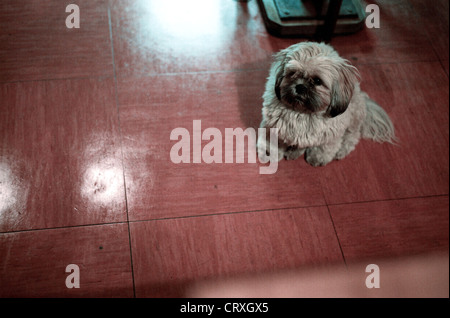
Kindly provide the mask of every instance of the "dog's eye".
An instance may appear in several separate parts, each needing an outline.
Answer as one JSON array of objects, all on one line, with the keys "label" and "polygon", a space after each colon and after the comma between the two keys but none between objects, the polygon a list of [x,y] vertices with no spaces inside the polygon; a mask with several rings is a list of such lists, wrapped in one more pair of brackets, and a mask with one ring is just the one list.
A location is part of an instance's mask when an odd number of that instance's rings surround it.
[{"label": "dog's eye", "polygon": [[287,71],[285,76],[288,77],[294,77],[296,74],[296,72],[294,71]]},{"label": "dog's eye", "polygon": [[313,82],[315,86],[319,86],[322,85],[322,82],[320,78],[316,77],[313,79]]}]

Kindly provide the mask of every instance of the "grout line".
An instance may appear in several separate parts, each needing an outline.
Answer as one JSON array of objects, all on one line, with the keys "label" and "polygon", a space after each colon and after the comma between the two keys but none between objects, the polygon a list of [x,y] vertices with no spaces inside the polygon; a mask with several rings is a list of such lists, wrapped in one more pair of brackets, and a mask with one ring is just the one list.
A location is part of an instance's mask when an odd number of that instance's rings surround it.
[{"label": "grout line", "polygon": [[[118,76],[121,78],[149,78],[161,76],[170,76],[191,75],[214,74],[240,73],[247,72],[268,71],[269,66],[264,68],[237,69],[223,70],[200,71],[177,72],[142,74],[134,74],[122,76]],[[97,79],[104,79],[113,78],[117,82],[117,75],[115,72],[116,67],[113,63],[114,74],[110,75],[99,75],[72,77],[48,78],[25,80],[4,81],[0,81],[0,84],[40,82],[55,81]],[[354,66],[366,66],[389,65],[399,64],[428,63],[440,63],[442,66],[442,60],[438,56],[437,59],[419,60],[411,60],[388,62],[366,62],[360,63],[357,61],[351,61]]]},{"label": "grout line", "polygon": [[346,270],[348,270],[348,267],[344,252],[341,244],[339,236],[337,232],[335,224],[331,214],[330,207],[330,205],[325,194],[325,193],[322,181],[324,179],[320,178],[320,187],[321,189],[323,198],[326,203],[326,206],[330,220],[332,224],[333,229],[335,234],[341,254]]},{"label": "grout line", "polygon": [[214,74],[240,73],[247,72],[263,71],[267,71],[268,72],[270,65],[268,62],[267,67],[243,69],[233,69],[225,70],[227,69],[219,70],[213,70],[197,71],[175,72],[152,73],[144,74],[142,73],[122,76],[121,78],[140,77],[149,77],[168,76],[191,75]]},{"label": "grout line", "polygon": [[131,232],[129,218],[129,211],[127,193],[126,179],[125,172],[125,164],[123,146],[122,131],[121,127],[119,106],[118,91],[118,85],[116,67],[115,60],[114,47],[112,27],[112,23],[110,6],[109,3],[107,9],[108,17],[109,31],[111,46],[112,61],[114,81],[115,100],[117,113],[119,136],[120,140],[119,141],[121,154],[123,183],[126,213],[128,232],[129,245],[130,255],[130,261],[131,271],[133,286],[133,295],[136,299],[135,277],[134,273],[134,269],[132,247]]},{"label": "grout line", "polygon": [[346,268],[348,271],[348,267],[344,252],[340,241],[339,236],[336,229],[335,224],[333,220],[329,206],[327,204],[327,209],[333,228],[333,229],[335,233],[336,238],[338,242],[339,247],[342,257],[343,261]]},{"label": "grout line", "polygon": [[435,195],[411,197],[377,200],[360,201],[332,204],[323,204],[303,206],[286,207],[269,209],[249,210],[244,211],[222,212],[213,213],[197,215],[189,215],[176,217],[156,218],[152,219],[132,220],[119,221],[115,222],[101,223],[84,224],[78,225],[43,228],[27,229],[12,231],[0,232],[0,235],[5,234],[39,231],[52,230],[76,228],[83,227],[98,226],[119,224],[132,223],[146,222],[170,220],[181,219],[196,218],[214,216],[228,215],[250,213],[254,213],[273,212],[294,209],[303,209],[319,207],[327,207],[357,204],[384,202],[406,200],[422,199],[431,198],[448,197],[450,194],[438,194],[440,195]]},{"label": "grout line", "polygon": [[127,220],[123,221],[104,223],[83,224],[70,226],[52,227],[46,228],[28,229],[12,231],[4,232],[0,232],[0,235],[5,234],[38,231],[66,229],[84,227],[97,226],[108,225],[145,222],[160,221],[176,219],[181,219],[196,218],[214,216],[229,215],[249,213],[255,213],[272,212],[293,209],[321,207],[326,207],[325,203],[320,205],[302,206],[269,209],[251,210],[244,211],[224,212],[211,213],[207,214],[193,215],[189,215],[176,217],[158,218],[153,219],[133,220],[129,220],[127,217]]},{"label": "grout line", "polygon": [[432,59],[416,60],[393,61],[391,62],[367,62],[359,63],[356,61],[357,62],[352,62],[353,65],[358,66],[369,66],[386,65],[405,64],[424,63],[434,63],[439,62],[439,58],[435,59]]},{"label": "grout line", "polygon": [[188,215],[172,217],[163,217],[150,219],[136,220],[128,221],[131,223],[145,222],[162,221],[169,220],[184,219],[195,218],[206,217],[217,216],[232,215],[250,213],[254,213],[273,212],[286,210],[297,209],[303,209],[319,207],[326,207],[326,204],[317,204],[319,205],[298,206],[267,209],[249,210],[240,211],[222,212],[211,213],[195,215]]},{"label": "grout line", "polygon": [[444,61],[445,60],[441,59],[439,61],[442,69],[444,73],[447,77],[448,79],[449,77],[449,73],[448,75],[446,68],[445,70],[445,65],[443,63]]},{"label": "grout line", "polygon": [[[203,71],[194,71],[166,73],[135,74],[120,76],[120,78],[137,78],[148,77],[169,76],[190,75],[213,74],[240,73],[245,72],[264,71],[268,71],[268,67],[264,68],[240,69],[221,70]],[[104,79],[113,78],[117,81],[116,68],[114,60],[113,62],[113,74],[107,75],[91,75],[70,77],[50,78],[45,78],[25,80],[1,81],[0,80],[0,84],[18,83],[41,82],[55,81],[74,80],[99,79]],[[113,61],[114,59],[114,53],[113,55]]]},{"label": "grout line", "polygon": [[118,221],[116,222],[100,223],[84,224],[68,226],[51,227],[45,228],[28,229],[18,230],[12,231],[0,232],[0,236],[6,234],[24,233],[29,232],[34,232],[52,230],[73,229],[75,228],[92,227],[100,226],[109,225],[124,224],[128,222],[125,221]]},{"label": "grout line", "polygon": [[6,84],[23,83],[44,82],[57,81],[78,80],[83,80],[94,79],[105,80],[103,79],[113,78],[114,74],[109,74],[111,75],[91,75],[75,77],[71,77],[51,78],[46,78],[38,79],[24,80],[4,81],[0,81],[0,84]]},{"label": "grout line", "polygon": [[[122,78],[151,78],[161,76],[167,77],[171,76],[190,75],[215,74],[239,73],[248,72],[268,71],[270,67],[270,63],[268,63],[268,66],[263,68],[236,69],[224,70],[198,71],[177,72],[173,72],[141,74],[142,73],[120,76],[118,77]],[[351,61],[353,65],[357,66],[368,66],[391,65],[400,64],[429,63],[433,63],[440,62],[439,58],[435,59],[417,60],[410,60],[387,62],[364,62],[360,63],[357,61]]]},{"label": "grout line", "polygon": [[354,204],[359,204],[372,203],[381,202],[400,201],[409,200],[427,198],[429,198],[448,197],[450,195],[447,193],[445,194],[426,195],[420,196],[406,197],[394,198],[375,200],[367,200],[350,202],[336,203],[332,203],[326,205],[328,206],[338,206]]},{"label": "grout line", "polygon": [[303,209],[319,207],[327,207],[336,206],[368,203],[385,202],[403,200],[409,200],[425,198],[430,198],[447,197],[449,194],[437,194],[439,195],[420,196],[388,199],[376,200],[359,201],[342,203],[330,204],[326,203],[314,205],[299,206],[295,206],[278,208],[273,208],[253,210],[234,211],[226,212],[222,212],[210,213],[195,215],[189,215],[170,217],[163,217],[146,219],[132,220],[129,221],[130,223],[147,222],[182,219],[195,218],[214,216],[229,215],[251,213],[273,212],[286,210],[297,209]]}]

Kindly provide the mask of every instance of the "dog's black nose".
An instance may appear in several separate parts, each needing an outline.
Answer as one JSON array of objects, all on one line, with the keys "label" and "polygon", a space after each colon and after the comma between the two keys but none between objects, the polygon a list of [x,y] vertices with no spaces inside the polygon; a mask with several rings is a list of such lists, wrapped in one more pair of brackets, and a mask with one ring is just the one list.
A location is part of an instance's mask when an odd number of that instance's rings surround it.
[{"label": "dog's black nose", "polygon": [[298,84],[300,85],[296,85],[295,88],[296,93],[300,95],[305,93],[307,90],[306,86],[302,84]]}]

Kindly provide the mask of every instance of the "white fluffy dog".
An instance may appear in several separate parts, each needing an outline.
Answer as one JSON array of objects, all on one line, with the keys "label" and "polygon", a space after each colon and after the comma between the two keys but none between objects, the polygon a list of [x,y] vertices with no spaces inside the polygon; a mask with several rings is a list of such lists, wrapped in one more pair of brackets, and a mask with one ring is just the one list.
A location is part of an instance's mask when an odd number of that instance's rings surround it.
[{"label": "white fluffy dog", "polygon": [[268,136],[260,135],[258,141],[258,154],[261,159],[273,151],[277,151],[277,158],[296,159],[304,153],[306,161],[313,166],[323,166],[336,159],[342,159],[354,149],[361,137],[381,142],[393,142],[395,137],[393,124],[384,110],[360,90],[358,70],[346,60],[340,57],[332,47],[323,43],[303,42],[288,47],[275,55],[275,60],[271,67],[263,98],[262,119],[261,128],[278,128],[278,146],[270,145]]}]

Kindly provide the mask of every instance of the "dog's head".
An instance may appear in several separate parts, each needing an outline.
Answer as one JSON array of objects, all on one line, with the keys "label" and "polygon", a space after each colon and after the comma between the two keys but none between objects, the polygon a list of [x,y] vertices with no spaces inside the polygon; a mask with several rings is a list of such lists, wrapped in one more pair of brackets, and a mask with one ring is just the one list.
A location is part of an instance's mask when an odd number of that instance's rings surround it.
[{"label": "dog's head", "polygon": [[275,61],[279,64],[276,75],[275,84],[275,91],[277,98],[285,104],[302,113],[321,113],[323,116],[334,117],[339,115],[346,111],[352,97],[355,86],[358,84],[358,71],[354,66],[350,65],[348,61],[340,57],[334,49],[330,46],[322,43],[302,42],[279,52],[275,56]]}]

